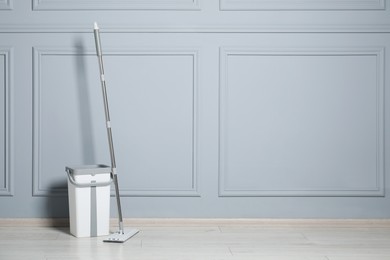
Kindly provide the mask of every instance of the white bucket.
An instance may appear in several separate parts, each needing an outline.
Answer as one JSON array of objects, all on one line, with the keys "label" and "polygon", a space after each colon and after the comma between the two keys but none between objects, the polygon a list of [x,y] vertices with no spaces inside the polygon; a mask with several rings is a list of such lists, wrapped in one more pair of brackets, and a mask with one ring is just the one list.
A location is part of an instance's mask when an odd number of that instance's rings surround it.
[{"label": "white bucket", "polygon": [[66,167],[66,171],[68,175],[68,191],[70,223],[70,233],[76,237],[92,237],[109,235],[110,200],[110,185],[112,181],[111,176],[111,167],[104,165],[84,165],[86,166]]}]

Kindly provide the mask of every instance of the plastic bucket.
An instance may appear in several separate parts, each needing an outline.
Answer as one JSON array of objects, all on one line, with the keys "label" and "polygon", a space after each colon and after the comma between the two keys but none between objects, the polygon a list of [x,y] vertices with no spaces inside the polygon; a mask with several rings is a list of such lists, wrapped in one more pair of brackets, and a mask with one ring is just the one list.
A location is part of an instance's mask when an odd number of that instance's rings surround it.
[{"label": "plastic bucket", "polygon": [[69,207],[70,233],[76,237],[92,237],[109,235],[110,200],[110,185],[112,181],[111,176],[111,167],[104,165],[82,165],[84,166],[66,167],[66,171],[68,176],[68,191]]}]

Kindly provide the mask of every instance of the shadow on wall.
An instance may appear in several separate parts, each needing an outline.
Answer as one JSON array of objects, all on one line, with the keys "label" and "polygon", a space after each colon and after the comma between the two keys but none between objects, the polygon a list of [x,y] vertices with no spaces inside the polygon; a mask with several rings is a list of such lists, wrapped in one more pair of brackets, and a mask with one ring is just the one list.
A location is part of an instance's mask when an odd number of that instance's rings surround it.
[{"label": "shadow on wall", "polygon": [[69,210],[68,191],[68,187],[67,180],[61,181],[53,183],[49,191],[49,192],[54,195],[46,197],[45,207],[45,211],[44,215],[48,222],[47,225],[65,234],[70,235],[69,224]]},{"label": "shadow on wall", "polygon": [[47,199],[46,200],[45,207],[45,212],[44,216],[48,218],[68,218],[69,216],[69,209],[68,192],[68,188],[67,179],[66,179],[62,181],[53,182],[50,187],[49,190],[49,194],[53,194],[45,198]]},{"label": "shadow on wall", "polygon": [[[89,84],[86,59],[88,55],[82,39],[81,37],[76,37],[73,42],[73,46],[75,50],[74,59],[74,72],[76,85],[74,87],[76,92],[77,100],[74,101],[75,105],[78,109],[79,116],[75,117],[75,125],[78,125],[82,143],[81,148],[81,157],[76,160],[86,165],[91,164],[95,164],[96,158],[95,147],[93,135],[93,126],[91,102],[91,94],[89,90]],[[45,205],[43,215],[46,218],[69,218],[68,184],[65,169],[60,181],[52,181],[48,191],[49,196],[45,197]],[[60,165],[62,168],[69,165]]]},{"label": "shadow on wall", "polygon": [[76,77],[77,75],[76,84],[77,93],[78,99],[78,104],[80,116],[80,122],[78,122],[80,127],[80,131],[82,139],[82,154],[83,156],[82,161],[86,164],[94,164],[96,160],[95,155],[95,146],[93,138],[93,125],[92,121],[91,100],[91,95],[88,88],[89,84],[87,73],[86,56],[86,51],[81,38],[76,38],[74,45],[76,50],[75,65]]}]

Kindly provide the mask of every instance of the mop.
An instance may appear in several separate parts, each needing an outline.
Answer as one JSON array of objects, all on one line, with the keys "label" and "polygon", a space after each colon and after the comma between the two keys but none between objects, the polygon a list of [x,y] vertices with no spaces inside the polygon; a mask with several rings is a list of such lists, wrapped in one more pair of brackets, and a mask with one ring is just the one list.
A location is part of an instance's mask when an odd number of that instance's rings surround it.
[{"label": "mop", "polygon": [[111,172],[115,188],[115,194],[117,205],[119,224],[119,230],[109,236],[102,241],[106,242],[113,242],[122,243],[126,241],[133,236],[137,234],[140,230],[134,229],[124,230],[122,213],[120,199],[117,173],[112,134],[107,95],[106,84],[104,76],[104,71],[102,55],[100,39],[99,28],[96,22],[94,24],[94,33],[96,49],[97,54],[99,63],[100,74],[100,78],[103,96],[106,124],[108,140],[110,152],[111,164]]}]

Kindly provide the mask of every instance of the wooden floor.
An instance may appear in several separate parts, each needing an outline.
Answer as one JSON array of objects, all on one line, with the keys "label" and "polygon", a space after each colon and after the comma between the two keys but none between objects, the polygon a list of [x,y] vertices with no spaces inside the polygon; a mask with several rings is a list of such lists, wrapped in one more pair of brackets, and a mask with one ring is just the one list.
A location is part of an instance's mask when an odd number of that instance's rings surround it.
[{"label": "wooden floor", "polygon": [[127,259],[131,260],[142,259],[186,260],[184,259],[221,260],[252,259],[269,260],[390,260],[390,221],[303,221],[209,220],[194,220],[131,221],[125,225],[134,224],[142,231],[124,244],[103,243],[101,237],[95,238],[76,238],[70,235],[68,227],[46,227],[38,223],[34,224],[7,223],[2,225],[0,219],[0,260],[88,260]]}]

